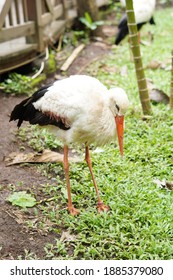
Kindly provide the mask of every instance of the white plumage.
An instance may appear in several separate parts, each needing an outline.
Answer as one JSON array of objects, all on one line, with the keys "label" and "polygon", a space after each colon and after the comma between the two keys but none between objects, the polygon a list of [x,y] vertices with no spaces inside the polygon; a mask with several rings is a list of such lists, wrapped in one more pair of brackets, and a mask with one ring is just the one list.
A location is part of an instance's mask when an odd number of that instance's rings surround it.
[{"label": "white plumage", "polygon": [[[142,25],[148,22],[149,22],[152,24],[154,24],[153,14],[154,14],[156,4],[156,0],[133,0],[133,5],[136,23],[139,31],[141,29]],[[125,15],[123,15],[121,21],[120,19],[119,27],[119,31],[116,39],[115,44],[119,44],[124,37],[128,34],[127,29],[127,16]],[[125,0],[120,0],[121,3],[124,8],[126,5],[126,4]],[[121,35],[120,37],[120,33],[121,31]]]},{"label": "white plumage", "polygon": [[[151,18],[152,17],[155,10],[156,0],[133,0],[133,6],[135,15],[136,23],[139,23],[148,22]],[[120,0],[122,1],[120,2],[125,2],[125,0]],[[124,3],[124,7],[126,4]]]},{"label": "white plumage", "polygon": [[[64,119],[67,124],[71,127],[69,130],[56,129],[57,136],[65,143],[69,144],[73,142],[90,144],[94,143],[98,146],[103,145],[113,140],[116,136],[114,116],[115,111],[116,113],[115,100],[118,101],[118,105],[121,109],[121,113],[126,109],[127,103],[127,98],[123,89],[119,88],[109,90],[101,83],[96,79],[88,76],[80,75],[75,75],[60,81],[56,81],[40,99],[33,104],[36,109],[43,112],[51,112],[55,115],[57,115]],[[120,100],[117,99],[120,95]]]},{"label": "white plumage", "polygon": [[70,213],[74,215],[78,213],[78,210],[73,207],[71,199],[70,186],[68,171],[68,145],[71,143],[85,143],[86,155],[85,157],[90,170],[98,198],[98,210],[100,211],[109,209],[103,203],[100,198],[98,190],[92,171],[88,145],[94,143],[98,146],[103,145],[114,140],[117,133],[121,155],[123,152],[123,116],[128,107],[129,103],[126,93],[122,88],[116,88],[108,90],[104,85],[95,78],[83,75],[75,75],[68,78],[55,82],[51,85],[39,90],[31,97],[26,99],[16,106],[12,112],[10,120],[18,120],[18,128],[22,123],[24,121],[28,121],[32,124],[38,124],[42,126],[46,125],[52,129],[59,139],[63,140],[64,146],[64,168],[67,182],[68,200],[68,208]]}]

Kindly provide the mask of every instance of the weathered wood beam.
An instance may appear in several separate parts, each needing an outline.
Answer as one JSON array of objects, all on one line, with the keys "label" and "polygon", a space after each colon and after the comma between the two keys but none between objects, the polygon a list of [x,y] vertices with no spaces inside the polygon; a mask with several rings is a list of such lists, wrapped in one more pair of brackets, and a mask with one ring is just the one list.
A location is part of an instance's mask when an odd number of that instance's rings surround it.
[{"label": "weathered wood beam", "polygon": [[1,12],[0,15],[0,30],[4,24],[6,15],[7,15],[11,7],[12,0],[6,0],[3,7]]},{"label": "weathered wood beam", "polygon": [[0,34],[0,42],[3,42],[18,38],[18,37],[22,37],[29,36],[35,34],[35,23],[33,22],[27,22],[27,23],[13,27],[13,26],[6,29],[7,28],[2,28]]}]

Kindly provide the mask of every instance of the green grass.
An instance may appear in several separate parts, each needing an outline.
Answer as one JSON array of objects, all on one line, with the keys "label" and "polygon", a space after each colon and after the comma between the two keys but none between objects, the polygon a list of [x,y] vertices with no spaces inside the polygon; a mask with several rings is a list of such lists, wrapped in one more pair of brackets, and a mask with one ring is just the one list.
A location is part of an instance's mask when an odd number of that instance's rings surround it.
[{"label": "green grass", "polygon": [[[61,242],[67,252],[62,254],[58,252],[55,245],[53,257],[67,259],[172,259],[173,255],[173,220],[172,216],[173,206],[173,193],[168,191],[159,189],[153,182],[154,178],[172,180],[172,136],[169,116],[169,112],[164,112],[163,108],[159,108],[155,120],[154,118],[147,123],[128,115],[126,125],[125,159],[120,159],[118,148],[114,145],[106,146],[103,154],[92,153],[93,165],[94,172],[104,200],[110,207],[110,212],[101,214],[97,214],[95,207],[96,199],[94,190],[86,164],[71,164],[70,169],[70,173],[74,204],[81,209],[81,213],[79,217],[71,217],[65,210],[61,211],[62,205],[57,205],[57,213],[58,224],[60,219],[63,226],[76,236],[76,240],[69,242]],[[66,203],[65,186],[65,182],[58,181],[58,187],[61,191],[61,203]],[[50,216],[45,208],[45,215]],[[54,196],[58,192],[54,189]]]},{"label": "green grass", "polygon": [[[55,185],[48,185],[42,186],[42,191],[45,197],[55,197],[52,201],[38,206],[44,216],[42,227],[44,228],[45,220],[49,220],[52,224],[49,229],[57,233],[56,245],[50,244],[45,245],[45,258],[50,259],[138,259],[142,260],[149,259],[160,259],[165,260],[173,258],[173,192],[161,189],[152,181],[156,179],[173,181],[173,113],[166,106],[161,104],[153,106],[153,117],[145,122],[141,118],[142,113],[138,95],[134,66],[130,58],[130,52],[126,39],[121,46],[113,48],[112,53],[99,62],[92,64],[88,70],[88,74],[94,75],[108,86],[121,86],[126,90],[131,101],[131,107],[126,116],[125,147],[125,156],[122,161],[116,142],[104,147],[104,153],[92,153],[93,169],[103,200],[111,208],[108,213],[98,214],[96,210],[96,197],[94,189],[86,163],[70,164],[70,174],[74,206],[81,209],[81,214],[76,217],[70,216],[66,210],[67,198],[64,178],[62,181],[63,170],[62,166],[53,164],[43,166],[47,171],[47,176],[54,172]],[[173,40],[172,9],[158,10],[155,16],[156,26],[145,26],[142,30],[143,39],[147,40],[147,31],[152,28],[154,35],[154,42],[149,46],[141,46],[143,60],[145,68],[153,60],[160,61],[168,66],[171,64],[171,53],[173,46]],[[152,70],[146,68],[146,77],[152,79],[156,86],[169,94],[170,72],[163,69]],[[73,236],[73,240],[62,240],[57,238],[66,230]],[[125,64],[127,68],[127,76],[121,76],[121,69]],[[105,69],[113,69],[109,71]]]}]

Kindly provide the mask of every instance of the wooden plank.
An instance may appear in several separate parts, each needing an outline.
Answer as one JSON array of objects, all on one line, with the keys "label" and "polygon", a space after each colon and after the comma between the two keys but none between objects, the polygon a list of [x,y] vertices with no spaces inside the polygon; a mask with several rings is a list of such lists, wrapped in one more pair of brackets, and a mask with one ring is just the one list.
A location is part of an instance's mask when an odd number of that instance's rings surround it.
[{"label": "wooden plank", "polygon": [[7,15],[9,11],[11,6],[12,0],[6,0],[2,10],[0,14],[0,30],[4,24],[6,15]]},{"label": "wooden plank", "polygon": [[0,42],[4,42],[7,41],[20,37],[24,37],[29,36],[35,33],[35,23],[33,22],[27,22],[29,23],[24,23],[24,24],[13,27],[9,27],[8,29],[4,28],[1,30],[0,35]]},{"label": "wooden plank", "polygon": [[56,6],[55,5],[54,12],[54,19],[56,19],[62,16],[63,16],[64,13],[63,6],[64,5],[60,4]]},{"label": "wooden plank", "polygon": [[36,2],[38,1],[32,0],[23,0],[24,17],[25,22],[29,21],[33,21],[35,24],[35,34],[34,34],[31,36],[26,36],[26,43],[29,44],[38,43],[38,37],[37,28],[37,24],[36,7]]},{"label": "wooden plank", "polygon": [[51,5],[50,0],[45,0],[46,4],[48,8],[48,10],[53,16],[54,11],[52,10],[54,10],[52,4]]},{"label": "wooden plank", "polygon": [[67,19],[67,12],[66,1],[64,0],[62,0],[63,12],[63,18],[66,19]]},{"label": "wooden plank", "polygon": [[8,15],[9,20],[9,24],[10,26],[13,25],[12,16],[12,10],[10,6],[10,9],[7,15]]},{"label": "wooden plank", "polygon": [[41,0],[37,0],[36,3],[36,8],[37,22],[38,26],[42,26],[42,4]]},{"label": "wooden plank", "polygon": [[46,13],[42,15],[41,18],[41,22],[39,22],[39,26],[42,27],[49,24],[52,20],[52,15],[50,13]]},{"label": "wooden plank", "polygon": [[63,6],[61,5],[57,5],[59,6],[55,7],[54,12],[54,16],[52,19],[52,14],[48,13],[43,14],[41,17],[41,25],[39,26],[44,26],[48,24],[54,20],[62,16],[63,14]]},{"label": "wooden plank", "polygon": [[10,10],[11,18],[11,24],[12,26],[16,26],[17,25],[17,21],[16,10],[15,3],[16,2],[12,1]]},{"label": "wooden plank", "polygon": [[22,0],[23,7],[23,11],[24,21],[28,21],[28,13],[27,4],[26,0]]},{"label": "wooden plank", "polygon": [[36,13],[37,29],[37,37],[38,47],[38,51],[41,52],[43,51],[45,47],[43,39],[43,34],[42,19],[42,4],[41,0],[37,0],[36,3]]},{"label": "wooden plank", "polygon": [[67,1],[68,0],[62,0],[63,5],[66,10],[68,8]]},{"label": "wooden plank", "polygon": [[16,0],[18,4],[17,9],[18,7],[19,19],[19,24],[23,24],[25,22],[24,11],[24,5],[22,0]]},{"label": "wooden plank", "polygon": [[20,0],[16,1],[18,0],[14,0],[15,9],[16,13],[16,16],[17,24],[21,23],[20,22],[20,18],[19,7],[21,4],[22,3],[18,1]]},{"label": "wooden plank", "polygon": [[16,44],[14,45],[11,44],[11,48],[9,49],[10,48],[6,49],[8,48],[2,50],[0,54],[0,60],[1,62],[6,61],[6,60],[14,57],[19,56],[32,51],[32,50],[36,50],[37,45],[35,44],[27,44],[17,45],[16,47]]},{"label": "wooden plank", "polygon": [[0,55],[0,73],[3,73],[16,68],[20,66],[24,65],[32,61],[36,58],[37,54],[37,45],[26,45],[26,44],[24,45],[19,47],[11,48],[11,51],[9,51],[5,54]]},{"label": "wooden plank", "polygon": [[53,21],[50,26],[45,26],[44,31],[44,40],[45,42],[50,40],[51,39],[52,39],[56,41],[65,30],[66,21],[64,20],[56,20],[58,21]]}]

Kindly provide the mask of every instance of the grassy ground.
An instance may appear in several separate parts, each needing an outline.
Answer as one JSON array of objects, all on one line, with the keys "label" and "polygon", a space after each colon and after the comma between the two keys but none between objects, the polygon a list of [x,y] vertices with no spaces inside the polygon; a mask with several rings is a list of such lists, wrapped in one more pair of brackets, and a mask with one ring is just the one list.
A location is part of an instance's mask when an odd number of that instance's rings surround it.
[{"label": "grassy ground", "polygon": [[[141,108],[138,96],[134,67],[130,57],[129,44],[125,40],[122,45],[114,48],[112,53],[103,60],[92,64],[88,70],[88,74],[94,75],[108,86],[122,86],[127,92],[131,101],[131,107],[126,116],[125,147],[125,158],[121,160],[116,142],[104,148],[104,152],[99,152],[92,147],[93,168],[104,202],[110,206],[110,212],[98,214],[95,207],[96,199],[94,188],[85,162],[79,164],[71,163],[70,168],[70,173],[74,205],[81,210],[81,214],[77,217],[70,216],[65,209],[67,198],[62,166],[52,164],[40,166],[40,172],[44,172],[46,176],[54,176],[55,184],[41,187],[45,197],[50,197],[55,199],[37,207],[44,213],[45,220],[40,221],[40,226],[44,229],[45,221],[50,220],[49,230],[53,230],[57,235],[61,235],[63,231],[67,234],[66,238],[57,239],[56,245],[49,244],[45,245],[45,258],[50,259],[157,259],[173,259],[173,192],[161,189],[152,181],[156,179],[173,181],[173,148],[172,144],[173,134],[173,114],[167,106],[161,104],[153,106],[153,117],[145,122],[141,118]],[[154,42],[149,46],[141,46],[144,65],[146,69],[146,76],[152,80],[156,86],[169,94],[170,78],[170,71],[160,68],[153,70],[146,66],[153,60],[159,61],[168,67],[171,62],[171,53],[173,46],[173,30],[171,9],[157,11],[155,16],[156,26],[152,26],[154,34]],[[147,25],[142,31],[143,39],[147,40],[147,31],[152,27]],[[38,258],[31,253],[27,258]],[[126,67],[124,76],[122,74],[124,65]],[[52,141],[48,140],[47,146],[51,145]],[[39,141],[35,135],[37,146]]]}]

